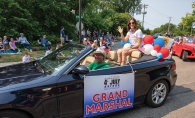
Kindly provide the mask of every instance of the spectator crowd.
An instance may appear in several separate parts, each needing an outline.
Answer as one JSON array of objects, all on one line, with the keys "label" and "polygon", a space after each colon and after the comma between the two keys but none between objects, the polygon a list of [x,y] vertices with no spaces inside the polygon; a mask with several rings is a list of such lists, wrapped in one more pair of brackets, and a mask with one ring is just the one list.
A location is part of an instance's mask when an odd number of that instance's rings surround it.
[{"label": "spectator crowd", "polygon": [[106,49],[111,49],[112,47],[113,45],[114,47],[114,42],[116,42],[117,37],[112,34],[112,31],[111,33],[107,32],[106,34],[100,30],[99,31],[95,30],[92,32],[88,29],[86,32],[84,28],[81,32],[81,38],[83,42],[83,45],[88,45],[92,47],[97,47],[95,48],[100,47]]}]

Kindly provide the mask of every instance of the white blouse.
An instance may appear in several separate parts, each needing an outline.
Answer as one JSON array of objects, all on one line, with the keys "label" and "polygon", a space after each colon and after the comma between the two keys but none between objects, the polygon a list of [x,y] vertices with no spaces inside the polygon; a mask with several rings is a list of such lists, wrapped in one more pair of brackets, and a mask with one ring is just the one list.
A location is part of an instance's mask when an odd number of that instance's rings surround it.
[{"label": "white blouse", "polygon": [[129,37],[129,42],[132,44],[130,45],[134,45],[138,44],[138,38],[142,38],[143,36],[143,34],[141,30],[139,28],[137,31],[133,33],[131,30],[127,32],[127,34]]}]

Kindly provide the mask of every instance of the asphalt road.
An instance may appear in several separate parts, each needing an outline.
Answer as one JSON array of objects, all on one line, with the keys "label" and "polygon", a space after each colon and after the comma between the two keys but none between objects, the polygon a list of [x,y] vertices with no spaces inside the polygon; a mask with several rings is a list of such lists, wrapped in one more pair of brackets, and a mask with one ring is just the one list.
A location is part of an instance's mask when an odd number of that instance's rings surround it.
[{"label": "asphalt road", "polygon": [[158,108],[151,108],[145,105],[140,106],[132,109],[127,110],[112,114],[113,115],[106,116],[106,118],[162,118],[160,117],[167,118],[195,118],[195,61],[191,61],[183,62],[179,57],[175,56],[173,56],[176,62],[176,71],[178,75],[176,86],[173,90],[169,95],[164,105]]}]

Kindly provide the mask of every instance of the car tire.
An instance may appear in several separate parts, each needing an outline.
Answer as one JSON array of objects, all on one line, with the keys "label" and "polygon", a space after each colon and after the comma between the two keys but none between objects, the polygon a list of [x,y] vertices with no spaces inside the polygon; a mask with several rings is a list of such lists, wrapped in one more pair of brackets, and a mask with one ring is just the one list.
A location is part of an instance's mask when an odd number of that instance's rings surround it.
[{"label": "car tire", "polygon": [[159,107],[164,103],[168,95],[169,89],[167,82],[164,80],[159,80],[161,81],[157,81],[150,89],[147,95],[146,100],[146,104],[149,106],[154,108]]},{"label": "car tire", "polygon": [[183,51],[182,54],[182,60],[184,61],[188,60],[187,59],[188,52],[187,51]]},{"label": "car tire", "polygon": [[31,118],[29,115],[20,111],[10,110],[2,110],[4,111],[0,111],[0,118]]}]

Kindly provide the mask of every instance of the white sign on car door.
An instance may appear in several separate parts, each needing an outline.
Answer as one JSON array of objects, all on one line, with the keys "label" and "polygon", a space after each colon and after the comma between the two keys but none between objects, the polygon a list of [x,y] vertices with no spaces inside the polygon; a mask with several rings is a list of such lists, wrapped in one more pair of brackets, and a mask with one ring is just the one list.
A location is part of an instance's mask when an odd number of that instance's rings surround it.
[{"label": "white sign on car door", "polygon": [[86,78],[84,80],[84,117],[90,117],[105,114],[133,107],[134,99],[134,73],[129,73],[127,74],[122,74],[108,75],[90,76],[86,76]]}]

